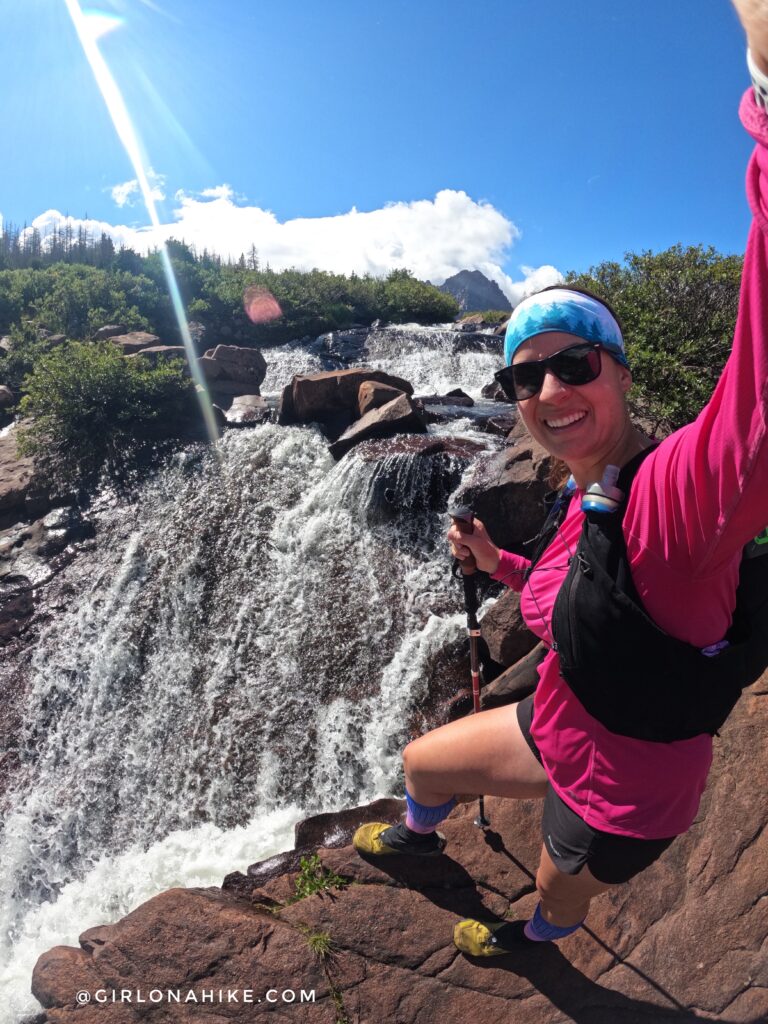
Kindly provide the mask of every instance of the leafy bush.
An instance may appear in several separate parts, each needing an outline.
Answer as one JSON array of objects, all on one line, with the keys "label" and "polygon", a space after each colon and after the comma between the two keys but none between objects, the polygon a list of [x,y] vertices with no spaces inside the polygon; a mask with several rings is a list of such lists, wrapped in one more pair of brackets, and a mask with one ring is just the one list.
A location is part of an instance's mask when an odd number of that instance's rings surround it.
[{"label": "leafy bush", "polygon": [[345,879],[324,868],[318,854],[300,858],[300,870],[295,881],[295,894],[294,901],[300,900],[308,896],[334,888],[343,888],[348,883]]},{"label": "leafy bush", "polygon": [[673,430],[693,420],[708,400],[727,359],[735,328],[743,257],[719,254],[711,247],[677,245],[661,252],[626,253],[624,265],[606,261],[582,274],[570,274],[567,283],[586,288],[609,301],[623,322],[628,357],[633,373],[634,385],[631,394],[637,412],[647,418],[656,429]]},{"label": "leafy bush", "polygon": [[153,367],[145,358],[126,359],[113,344],[72,342],[40,357],[24,383],[20,413],[27,421],[20,430],[19,451],[34,457],[41,472],[55,485],[64,488],[94,486],[102,473],[116,483],[127,483],[148,454],[161,452],[172,446],[177,429],[193,409],[194,391],[179,359]]}]

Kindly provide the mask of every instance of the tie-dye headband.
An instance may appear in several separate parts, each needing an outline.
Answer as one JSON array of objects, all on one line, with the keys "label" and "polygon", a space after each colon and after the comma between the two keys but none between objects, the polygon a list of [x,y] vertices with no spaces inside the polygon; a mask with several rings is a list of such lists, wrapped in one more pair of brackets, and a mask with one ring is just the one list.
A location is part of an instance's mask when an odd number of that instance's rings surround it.
[{"label": "tie-dye headband", "polygon": [[535,335],[551,332],[562,332],[575,335],[585,340],[599,343],[615,360],[628,367],[621,330],[614,316],[601,302],[581,293],[563,288],[554,288],[535,294],[522,301],[514,310],[506,328],[504,355],[506,365],[510,364],[517,349],[526,341]]}]

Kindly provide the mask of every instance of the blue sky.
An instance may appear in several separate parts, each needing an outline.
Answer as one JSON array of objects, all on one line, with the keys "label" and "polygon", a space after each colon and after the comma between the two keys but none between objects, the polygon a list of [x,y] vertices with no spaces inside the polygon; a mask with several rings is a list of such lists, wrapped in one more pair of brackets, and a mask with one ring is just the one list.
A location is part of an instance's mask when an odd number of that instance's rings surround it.
[{"label": "blue sky", "polygon": [[[476,0],[474,5],[447,0],[355,0],[102,0],[99,10],[116,23],[98,44],[123,92],[156,179],[160,216],[169,233],[222,250],[250,239],[273,265],[327,263],[329,269],[385,270],[399,261],[436,280],[471,263],[521,283],[534,268],[580,269],[603,259],[620,259],[624,251],[701,242],[728,252],[743,250],[749,220],[742,184],[751,143],[737,121],[737,103],[747,83],[742,32],[728,0],[645,0],[641,5],[605,0]],[[129,231],[147,225],[147,215],[129,185],[135,173],[121,148],[63,0],[25,0],[5,5],[0,20],[0,84],[4,142],[0,170],[0,213],[8,220],[30,223],[50,210],[119,227],[115,236],[136,245],[152,239]]]}]

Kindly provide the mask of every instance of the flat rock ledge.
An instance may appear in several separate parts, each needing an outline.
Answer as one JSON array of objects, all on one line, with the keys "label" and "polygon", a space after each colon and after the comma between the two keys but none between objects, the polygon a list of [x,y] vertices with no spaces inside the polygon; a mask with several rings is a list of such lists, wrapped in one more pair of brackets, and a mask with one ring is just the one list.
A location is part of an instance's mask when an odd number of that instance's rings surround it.
[{"label": "flat rock ledge", "polygon": [[[142,1021],[256,1021],[269,1011],[271,1020],[321,1024],[455,1024],[478,1020],[546,1024],[674,1024],[707,1019],[736,1024],[763,1024],[768,1018],[768,834],[762,788],[768,766],[768,682],[765,677],[746,694],[716,742],[715,764],[700,815],[692,830],[639,878],[595,900],[586,927],[557,946],[533,947],[487,961],[472,961],[457,953],[451,942],[453,924],[462,917],[526,918],[536,902],[533,876],[539,855],[539,804],[490,798],[485,802],[492,826],[486,833],[474,826],[475,803],[460,805],[442,827],[448,839],[447,856],[428,861],[393,857],[374,864],[359,858],[350,845],[318,848],[324,867],[347,880],[347,885],[291,902],[297,870],[296,855],[287,854],[228,877],[222,889],[172,889],[151,899],[116,924],[90,929],[81,938],[81,948],[56,947],[38,959],[32,990],[45,1009],[36,1024],[126,1024]],[[350,831],[364,809],[346,813],[334,835],[332,818],[304,837],[348,843]],[[131,989],[134,1003],[96,1002],[96,992],[114,990]],[[218,1001],[218,992],[251,990],[254,1003]],[[400,807],[379,804],[368,812],[389,821]],[[168,1003],[166,991],[180,991],[182,1003]],[[77,992],[90,992],[91,1002],[78,1006]],[[314,1002],[301,1002],[301,991],[314,992]],[[161,993],[163,1001],[151,1002],[152,991]]]}]

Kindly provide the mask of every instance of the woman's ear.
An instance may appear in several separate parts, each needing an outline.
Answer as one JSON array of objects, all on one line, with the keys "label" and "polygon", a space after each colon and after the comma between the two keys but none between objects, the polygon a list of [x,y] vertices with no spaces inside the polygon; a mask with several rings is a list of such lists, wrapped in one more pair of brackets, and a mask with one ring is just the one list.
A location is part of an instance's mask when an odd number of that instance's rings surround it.
[{"label": "woman's ear", "polygon": [[620,366],[620,382],[622,389],[625,394],[630,390],[633,382],[631,371],[627,367]]}]

